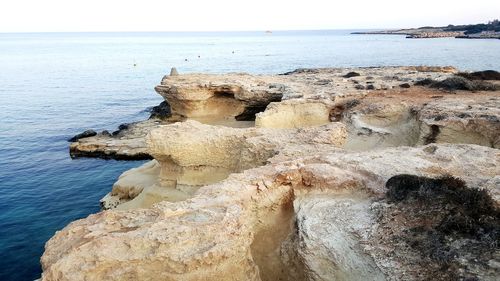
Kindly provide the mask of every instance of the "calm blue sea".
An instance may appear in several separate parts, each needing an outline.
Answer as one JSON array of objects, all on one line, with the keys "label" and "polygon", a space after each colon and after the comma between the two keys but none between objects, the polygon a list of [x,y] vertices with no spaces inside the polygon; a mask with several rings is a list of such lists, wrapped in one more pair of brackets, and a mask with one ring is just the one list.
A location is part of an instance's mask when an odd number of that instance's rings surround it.
[{"label": "calm blue sea", "polygon": [[349,35],[349,31],[308,31],[304,32],[275,32],[271,34],[260,32],[230,33],[69,33],[35,34],[0,34],[0,280],[33,280],[40,276],[39,260],[45,243],[54,233],[70,222],[99,211],[98,200],[107,193],[120,173],[143,162],[122,162],[93,159],[69,159],[67,138],[88,128],[113,130],[121,123],[147,118],[146,108],[156,105],[162,100],[152,89],[173,65],[181,72],[221,72],[280,73],[303,67],[377,66],[384,65],[451,65],[467,70],[500,69],[500,40],[476,40],[442,39],[408,40],[401,36],[387,36]]}]

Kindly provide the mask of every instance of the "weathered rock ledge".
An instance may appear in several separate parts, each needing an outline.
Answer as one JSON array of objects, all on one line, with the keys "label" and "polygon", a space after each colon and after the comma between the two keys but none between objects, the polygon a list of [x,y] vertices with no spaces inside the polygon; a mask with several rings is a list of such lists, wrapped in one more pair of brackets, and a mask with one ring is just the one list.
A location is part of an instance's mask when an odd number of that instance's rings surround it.
[{"label": "weathered rock ledge", "polygon": [[[131,155],[131,148],[153,157],[152,161],[124,173],[101,203],[106,210],[70,224],[49,240],[42,258],[43,280],[431,280],[496,280],[500,273],[500,152],[500,101],[497,81],[468,80],[485,74],[470,74],[456,78],[454,69],[431,67],[391,67],[385,68],[327,69],[304,69],[277,76],[176,74],[163,79],[157,90],[170,104],[172,114],[167,121],[150,120],[128,128],[139,133],[129,134],[127,145],[99,136],[79,139],[73,146],[104,144],[96,152],[115,148],[116,154]],[[245,121],[235,120],[244,114]],[[120,138],[128,139],[125,130]]]},{"label": "weathered rock ledge", "polygon": [[[376,146],[414,145],[429,142],[447,142],[470,143],[498,147],[498,134],[490,133],[498,130],[499,84],[496,80],[485,81],[468,79],[497,78],[494,72],[486,72],[475,75],[460,73],[453,67],[396,67],[333,69],[301,69],[282,75],[264,75],[230,74],[221,75],[193,74],[166,76],[156,90],[170,104],[171,114],[161,119],[156,118],[131,124],[117,135],[100,135],[79,139],[70,145],[71,157],[94,157],[122,159],[150,159],[144,139],[149,131],[159,126],[189,119],[195,120],[206,124],[233,127],[251,127],[288,128],[320,125],[335,121],[344,123],[349,128],[347,149],[367,149],[360,143],[372,142]],[[449,124],[455,130],[476,131],[476,137],[464,140],[454,134],[442,134],[438,137],[428,137],[432,132],[433,125],[442,129]],[[428,81],[438,81],[426,86],[417,86]],[[474,89],[494,89],[498,91],[483,91]],[[484,136],[485,125],[488,133]],[[454,74],[465,75],[460,78]],[[448,106],[455,103],[456,107]]]},{"label": "weathered rock ledge", "polygon": [[[491,194],[496,194],[495,201],[499,205],[499,150],[473,145],[451,145],[441,144],[414,148],[402,147],[360,153],[337,151],[333,146],[319,153],[299,157],[280,154],[270,160],[270,164],[231,175],[224,181],[201,187],[187,200],[175,202],[163,201],[146,209],[116,210],[105,211],[75,222],[56,234],[47,244],[42,260],[44,272],[42,280],[293,280],[421,280],[425,277],[440,279],[425,260],[425,256],[405,243],[390,244],[395,235],[383,234],[389,228],[402,233],[408,227],[405,221],[378,219],[382,205],[386,206],[384,183],[393,176],[403,174],[436,177],[447,173],[465,180],[468,186],[486,189]],[[479,276],[492,281],[498,274],[498,250],[494,249],[493,256],[486,257],[486,265],[478,265],[473,261],[461,261],[475,268],[466,267],[463,276]]]},{"label": "weathered rock ledge", "polygon": [[189,199],[200,186],[216,183],[226,178],[231,174],[240,172],[252,168],[265,165],[270,158],[283,153],[295,155],[313,154],[332,147],[340,147],[344,145],[347,137],[345,126],[340,123],[332,123],[318,127],[293,129],[233,128],[205,125],[195,121],[189,120],[153,129],[147,136],[148,152],[154,156],[155,160],[136,169],[126,172],[114,185],[111,193],[101,200],[101,204],[104,209],[116,208],[123,209],[144,208],[161,201],[179,201]]}]

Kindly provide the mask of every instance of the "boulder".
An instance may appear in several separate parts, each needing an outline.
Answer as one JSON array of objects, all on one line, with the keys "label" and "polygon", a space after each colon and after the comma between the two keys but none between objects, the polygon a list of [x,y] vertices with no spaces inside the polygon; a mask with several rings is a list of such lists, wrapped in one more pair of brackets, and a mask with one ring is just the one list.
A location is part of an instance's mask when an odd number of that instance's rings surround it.
[{"label": "boulder", "polygon": [[72,137],[73,138],[68,139],[69,142],[73,142],[77,141],[82,138],[86,138],[91,137],[97,135],[97,132],[93,130],[90,129],[83,132]]},{"label": "boulder", "polygon": [[162,101],[158,106],[154,106],[151,110],[151,114],[149,118],[151,119],[153,118],[162,119],[166,119],[170,117],[171,117],[171,113],[170,106],[166,101]]},{"label": "boulder", "polygon": [[342,77],[346,78],[350,78],[359,76],[361,75],[357,72],[351,71],[353,72],[349,72]]}]

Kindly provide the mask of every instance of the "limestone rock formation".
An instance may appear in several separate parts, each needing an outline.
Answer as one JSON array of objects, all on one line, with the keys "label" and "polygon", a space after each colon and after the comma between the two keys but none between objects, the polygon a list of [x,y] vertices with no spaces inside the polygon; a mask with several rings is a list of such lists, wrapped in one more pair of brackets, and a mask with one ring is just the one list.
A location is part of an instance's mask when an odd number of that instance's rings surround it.
[{"label": "limestone rock formation", "polygon": [[[117,136],[101,135],[80,139],[70,145],[70,154],[74,157],[96,157],[122,159],[139,159],[150,158],[144,139],[148,132],[160,125],[191,119],[207,124],[234,127],[250,127],[289,128],[322,125],[332,121],[341,121],[347,126],[349,134],[347,149],[363,150],[379,147],[403,145],[413,145],[431,142],[445,142],[472,143],[498,147],[495,116],[491,111],[499,106],[498,91],[482,92],[457,91],[453,93],[416,85],[426,81],[443,81],[452,77],[459,71],[453,67],[418,66],[405,67],[301,69],[281,75],[254,75],[233,73],[221,75],[189,74],[166,76],[155,89],[170,103],[170,110],[164,114],[161,120],[155,119],[134,123]],[[454,121],[453,130],[477,131],[487,127],[488,136],[463,138],[454,132],[454,141],[442,127],[451,122],[450,117],[436,125],[425,116],[434,111],[441,111],[440,115],[475,116],[471,118],[460,118],[469,125],[460,126]],[[488,107],[488,114],[483,114],[482,107],[466,108],[464,104],[469,105],[477,100]],[[489,83],[498,84],[494,75],[488,74]],[[471,129],[477,122],[482,123],[481,128]],[[437,132],[436,126],[440,127],[440,137],[433,137]],[[411,87],[401,88],[402,83]],[[352,72],[360,76],[346,75]]]},{"label": "limestone rock formation", "polygon": [[129,124],[126,129],[118,131],[114,136],[109,134],[98,134],[94,136],[83,138],[81,138],[70,144],[69,150],[72,158],[83,157],[97,157],[106,159],[129,160],[139,160],[150,159],[152,158],[146,150],[145,137],[150,130],[165,122],[157,119],[150,119],[145,121]]},{"label": "limestone rock formation", "polygon": [[[496,189],[489,192],[498,192],[499,186],[489,186],[490,179],[499,174],[499,150],[473,145],[444,145],[440,144],[414,148],[404,147],[358,153],[349,153],[331,148],[318,154],[287,161],[279,161],[232,175],[222,182],[201,187],[191,199],[179,202],[161,202],[149,208],[124,211],[105,211],[75,222],[56,234],[47,244],[42,260],[44,272],[41,280],[276,280],[277,275],[283,280],[361,280],[367,276],[375,279],[416,280],[425,275],[426,268],[417,265],[400,263],[400,255],[416,255],[412,250],[404,246],[391,250],[395,254],[387,255],[386,249],[374,235],[378,229],[386,226],[377,222],[373,204],[384,197],[386,181],[394,175],[405,174],[436,176],[444,173],[461,177],[470,186]],[[393,221],[393,225],[404,228],[404,221]]]},{"label": "limestone rock formation", "polygon": [[256,115],[256,127],[275,128],[297,128],[322,125],[330,123],[330,113],[333,103],[327,100],[315,100],[292,99],[277,103],[272,103],[267,107],[265,111]]},{"label": "limestone rock formation", "polygon": [[[454,77],[458,70],[448,67],[382,67],[384,68],[302,69],[281,75],[261,75],[235,74],[219,75],[189,74],[166,76],[156,90],[170,103],[172,115],[164,120],[152,120],[131,124],[114,136],[102,135],[80,139],[70,146],[73,153],[113,155],[146,155],[155,159],[122,175],[101,203],[106,210],[70,224],[49,240],[42,258],[43,280],[408,280],[460,280],[470,278],[493,280],[500,275],[500,250],[497,242],[500,231],[500,99],[497,91],[449,91],[425,86],[424,80],[441,81]],[[404,194],[398,202],[393,195]]]},{"label": "limestone rock formation", "polygon": [[113,187],[113,191],[101,200],[101,205],[106,209],[117,207],[124,209],[143,207],[148,207],[160,201],[175,201],[188,199],[201,186],[216,183],[228,177],[231,173],[235,173],[266,164],[268,159],[280,153],[298,156],[302,154],[316,152],[327,147],[339,147],[343,146],[347,137],[345,127],[340,123],[331,123],[324,126],[313,128],[292,129],[234,128],[206,125],[190,120],[160,127],[151,131],[147,137],[148,151],[156,160],[124,173]]},{"label": "limestone rock formation", "polygon": [[286,92],[286,86],[281,84],[271,82],[264,77],[259,77],[243,74],[212,75],[202,74],[188,74],[179,76],[166,76],[155,89],[171,105],[172,113],[185,117],[192,118],[208,119],[213,118],[221,119],[224,118],[236,118],[242,120],[252,120],[255,112],[263,111],[269,102],[280,101],[283,96]]},{"label": "limestone rock formation", "polygon": [[486,92],[471,94],[467,92],[448,94],[427,89],[415,87],[411,89],[399,90],[392,90],[358,99],[354,106],[343,104],[336,106],[341,108],[337,114],[342,121],[347,127],[349,135],[346,148],[356,150],[364,150],[379,147],[387,147],[404,145],[411,146],[433,143],[470,143],[499,148],[500,128],[499,116],[500,100],[496,94],[490,94]]},{"label": "limestone rock formation", "polygon": [[459,99],[446,97],[436,99],[426,104],[419,113],[419,118],[422,122],[421,129],[421,135],[424,139],[419,142],[423,143],[428,142],[431,137],[433,142],[464,143],[472,143],[491,147],[500,148],[500,97],[494,97],[487,95],[476,95],[472,97],[463,96]]}]

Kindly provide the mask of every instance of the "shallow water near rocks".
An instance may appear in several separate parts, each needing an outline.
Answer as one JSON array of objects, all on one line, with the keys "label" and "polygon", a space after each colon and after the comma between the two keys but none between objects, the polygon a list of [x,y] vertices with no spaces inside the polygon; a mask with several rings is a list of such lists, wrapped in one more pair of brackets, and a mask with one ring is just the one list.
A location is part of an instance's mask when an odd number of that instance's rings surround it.
[{"label": "shallow water near rocks", "polygon": [[99,199],[111,190],[111,186],[122,172],[141,165],[143,161],[129,162],[108,161],[96,159],[69,159],[67,138],[88,128],[114,130],[119,124],[144,119],[150,114],[143,109],[159,104],[162,100],[152,89],[173,65],[181,72],[221,72],[280,73],[303,67],[325,67],[403,65],[451,65],[465,70],[500,69],[500,40],[462,40],[445,38],[420,40],[408,40],[401,36],[375,36],[349,35],[349,31],[317,31],[313,32],[275,32],[271,35],[260,32],[238,33],[156,33],[0,34],[0,169],[0,280],[32,280],[38,278],[41,272],[39,262],[44,243],[57,231],[73,220],[85,217],[99,210]]}]

